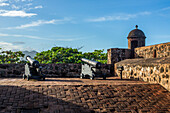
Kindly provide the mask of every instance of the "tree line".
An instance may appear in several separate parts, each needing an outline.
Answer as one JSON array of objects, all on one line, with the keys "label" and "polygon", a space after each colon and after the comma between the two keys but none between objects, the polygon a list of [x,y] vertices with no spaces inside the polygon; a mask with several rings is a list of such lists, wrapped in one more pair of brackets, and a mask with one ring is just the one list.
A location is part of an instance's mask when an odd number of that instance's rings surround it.
[{"label": "tree line", "polygon": [[[92,52],[88,52],[82,53],[84,52],[79,51],[79,49],[70,48],[64,47],[53,47],[51,50],[43,51],[36,54],[34,58],[35,59],[41,63],[44,64],[49,64],[53,63],[57,64],[62,63],[82,63],[81,58],[85,58],[101,62],[101,63],[106,64],[107,62],[107,53],[104,53],[104,49],[100,50],[95,50]],[[24,63],[27,61],[21,60],[24,58],[25,54],[21,53],[23,52],[21,51],[14,52],[10,50],[8,51],[1,51],[0,54],[0,64],[20,63]]]}]

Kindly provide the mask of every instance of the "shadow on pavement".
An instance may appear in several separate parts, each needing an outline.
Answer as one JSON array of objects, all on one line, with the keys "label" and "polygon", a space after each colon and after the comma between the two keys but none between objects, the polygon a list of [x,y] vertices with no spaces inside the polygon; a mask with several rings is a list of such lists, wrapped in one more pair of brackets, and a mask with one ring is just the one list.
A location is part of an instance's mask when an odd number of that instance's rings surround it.
[{"label": "shadow on pavement", "polygon": [[34,85],[12,86],[0,86],[0,113],[37,113],[38,111],[41,113],[79,113],[102,112],[131,112],[138,113],[147,112],[158,113],[156,112],[162,113],[169,112],[170,108],[170,92],[168,91],[160,85],[150,84],[136,84],[132,85]]},{"label": "shadow on pavement", "polygon": [[[14,113],[32,113],[38,111],[40,111],[40,113],[63,113],[67,112],[80,113],[88,113],[93,112],[93,110],[89,110],[88,108],[74,104],[70,102],[65,101],[59,98],[64,98],[63,96],[61,92],[53,91],[47,87],[25,86],[20,86],[22,87],[16,86],[0,86],[0,113],[9,113],[7,112]],[[71,101],[75,101],[77,100],[73,100]],[[60,97],[58,98],[57,98],[57,96]]]}]

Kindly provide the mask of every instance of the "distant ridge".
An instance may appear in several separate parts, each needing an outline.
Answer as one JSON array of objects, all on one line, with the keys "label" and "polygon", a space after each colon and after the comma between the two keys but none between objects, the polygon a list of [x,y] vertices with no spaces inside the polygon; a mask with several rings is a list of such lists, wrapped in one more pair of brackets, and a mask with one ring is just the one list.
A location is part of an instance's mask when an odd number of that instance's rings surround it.
[{"label": "distant ridge", "polygon": [[32,51],[22,51],[24,55],[25,53],[24,59],[24,61],[27,55],[28,55],[32,57],[33,59],[35,56],[37,52],[38,54],[38,52],[34,50]]}]

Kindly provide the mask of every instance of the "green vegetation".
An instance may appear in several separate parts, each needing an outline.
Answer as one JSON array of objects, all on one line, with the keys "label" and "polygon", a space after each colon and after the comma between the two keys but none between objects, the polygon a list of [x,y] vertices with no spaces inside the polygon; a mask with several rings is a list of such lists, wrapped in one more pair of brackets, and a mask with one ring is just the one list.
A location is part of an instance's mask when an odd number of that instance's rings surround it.
[{"label": "green vegetation", "polygon": [[[23,63],[26,61],[19,60],[24,57],[24,53],[23,55],[22,51],[13,52],[10,50],[8,51],[4,51],[0,52],[0,64],[4,64],[17,63]],[[0,49],[1,51],[1,47]]]},{"label": "green vegetation", "polygon": [[37,53],[35,57],[35,59],[39,61],[41,63],[47,64],[50,63],[57,63],[55,64],[62,63],[81,63],[81,58],[85,58],[98,61],[104,64],[107,63],[107,54],[102,52],[105,50],[95,50],[94,52],[90,52],[84,53],[78,51],[80,50],[71,48],[58,47],[54,47],[50,50],[41,52],[42,53]]},{"label": "green vegetation", "polygon": [[[85,58],[98,61],[104,64],[108,63],[107,62],[107,54],[102,52],[105,50],[96,50],[93,52],[89,52],[83,53],[81,52],[77,49],[70,48],[58,47],[53,47],[52,49],[47,51],[43,51],[39,53],[38,52],[34,58],[39,61],[39,62],[43,64],[56,63],[56,64],[61,63],[81,63],[81,58]],[[20,60],[24,58],[24,53],[23,55],[22,51],[12,52],[11,50],[9,51],[4,51],[0,52],[0,64],[20,63],[24,63],[27,61]],[[0,49],[1,51],[1,47]]]}]

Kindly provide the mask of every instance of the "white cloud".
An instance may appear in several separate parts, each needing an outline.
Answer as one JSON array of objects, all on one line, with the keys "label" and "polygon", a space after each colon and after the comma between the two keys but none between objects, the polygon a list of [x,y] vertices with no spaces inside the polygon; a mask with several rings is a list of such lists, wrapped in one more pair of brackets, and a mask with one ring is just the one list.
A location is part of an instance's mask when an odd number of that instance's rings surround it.
[{"label": "white cloud", "polygon": [[28,1],[26,0],[20,0],[23,2]]},{"label": "white cloud", "polygon": [[9,0],[7,0],[0,0],[0,2],[5,2]]},{"label": "white cloud", "polygon": [[0,37],[21,37],[22,39],[22,37],[26,38],[35,39],[43,39],[45,38],[41,38],[36,36],[25,35],[21,35],[11,34],[1,34],[0,32]]},{"label": "white cloud", "polygon": [[[24,10],[42,9],[44,7],[40,5],[39,6],[35,6],[35,7],[30,7],[31,6],[31,4],[27,4],[26,6],[28,6],[27,8],[23,8]],[[30,8],[28,8],[29,6]]]},{"label": "white cloud", "polygon": [[1,37],[10,36],[7,34],[0,34]]},{"label": "white cloud", "polygon": [[111,16],[101,17],[94,19],[90,19],[87,21],[94,22],[98,22],[105,21],[109,21],[122,20],[130,20],[128,19],[136,17],[136,15],[125,15],[123,16],[121,15],[117,16]]},{"label": "white cloud", "polygon": [[34,4],[30,3],[28,4],[26,4],[26,6],[30,6]]},{"label": "white cloud", "polygon": [[136,18],[138,16],[150,15],[152,13],[150,12],[140,12],[142,13],[132,14],[122,14],[111,16],[106,16],[93,19],[87,19],[87,21],[92,22],[96,22],[109,21],[123,20],[128,20],[132,18]]},{"label": "white cloud", "polygon": [[170,10],[170,7],[166,7],[161,9],[162,11],[169,10]]},{"label": "white cloud", "polygon": [[43,20],[40,20],[32,22],[28,24],[21,25],[19,26],[6,28],[9,29],[25,29],[26,28],[40,26],[46,24],[63,24],[61,23],[66,22],[72,20],[69,18],[65,18],[63,19],[55,19],[47,21]]},{"label": "white cloud", "polygon": [[12,0],[16,2],[22,2],[31,1],[33,0]]},{"label": "white cloud", "polygon": [[37,15],[38,14],[32,13],[27,13],[24,11],[10,10],[12,11],[4,10],[0,10],[0,16],[14,17],[29,17]]},{"label": "white cloud", "polygon": [[2,48],[4,50],[21,50],[21,48],[24,48],[20,45],[15,45],[11,43],[7,42],[0,41],[0,48]]},{"label": "white cloud", "polygon": [[0,48],[2,48],[2,50],[0,50],[1,51],[9,50],[16,51],[32,51],[35,49],[28,47],[27,48],[24,44],[25,44],[23,41],[23,44],[14,43],[4,42],[5,41],[0,41]]},{"label": "white cloud", "polygon": [[[30,17],[38,14],[32,13],[28,13],[27,11],[35,9],[39,9],[43,8],[43,6],[39,4],[33,4],[33,0],[0,0],[0,7],[4,8],[3,7],[3,6],[7,6],[9,7],[5,7],[5,9],[0,9],[1,11],[0,16],[4,16],[13,17],[17,16],[22,17]],[[2,10],[4,11],[2,14]]]},{"label": "white cloud", "polygon": [[7,3],[0,3],[0,6],[9,6],[9,4]]},{"label": "white cloud", "polygon": [[[54,39],[46,38],[42,38],[38,36],[24,35],[10,34],[4,34],[0,33],[0,37],[12,37],[25,38],[34,39],[43,40],[56,41],[73,41],[82,39],[84,38],[75,38],[77,37],[73,38],[74,37],[68,38],[67,39],[65,38],[57,39],[57,37]],[[66,35],[65,37],[67,37]]]},{"label": "white cloud", "polygon": [[20,7],[13,4],[12,4],[11,8],[14,9],[20,9]]},{"label": "white cloud", "polygon": [[44,7],[40,5],[41,6],[35,6],[34,9],[39,9]]}]

